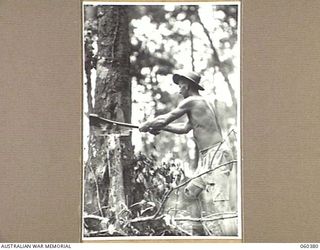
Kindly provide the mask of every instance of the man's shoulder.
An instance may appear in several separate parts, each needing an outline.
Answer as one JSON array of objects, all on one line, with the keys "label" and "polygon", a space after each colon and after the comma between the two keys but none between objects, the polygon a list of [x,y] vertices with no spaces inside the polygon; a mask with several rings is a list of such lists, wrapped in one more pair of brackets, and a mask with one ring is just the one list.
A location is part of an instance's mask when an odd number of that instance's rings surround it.
[{"label": "man's shoulder", "polygon": [[205,101],[204,97],[200,96],[190,96],[184,99],[184,100],[180,102],[180,105],[183,106],[195,105],[195,104],[200,102]]}]

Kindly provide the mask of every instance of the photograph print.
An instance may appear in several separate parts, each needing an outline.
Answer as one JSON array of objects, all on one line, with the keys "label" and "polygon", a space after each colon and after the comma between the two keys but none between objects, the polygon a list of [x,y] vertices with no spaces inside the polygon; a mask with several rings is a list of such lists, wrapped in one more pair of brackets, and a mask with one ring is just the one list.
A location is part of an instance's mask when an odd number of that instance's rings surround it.
[{"label": "photograph print", "polygon": [[138,239],[241,239],[241,168],[240,45],[240,2],[175,3],[146,3],[84,2],[82,7],[83,61],[83,116],[82,235],[82,240]]}]

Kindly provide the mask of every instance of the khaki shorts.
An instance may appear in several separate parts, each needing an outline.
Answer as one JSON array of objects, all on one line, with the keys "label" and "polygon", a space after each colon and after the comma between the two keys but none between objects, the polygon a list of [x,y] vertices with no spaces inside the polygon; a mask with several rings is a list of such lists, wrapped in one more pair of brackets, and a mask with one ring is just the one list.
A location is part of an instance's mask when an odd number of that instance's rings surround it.
[{"label": "khaki shorts", "polygon": [[[227,165],[192,180],[186,187],[185,191],[189,193],[189,197],[196,197],[199,201],[201,209],[201,218],[210,218],[212,214],[217,214],[231,211],[229,199],[230,197],[229,191],[230,187],[230,172],[232,169],[232,165]],[[209,170],[213,169],[222,164],[232,160],[232,158],[229,150],[224,143],[219,143],[209,148],[201,151],[200,152],[199,164],[194,176],[196,176]],[[207,235],[237,235],[237,223],[236,219],[225,219],[227,220],[210,221],[202,223],[205,231]]]},{"label": "khaki shorts", "polygon": [[[229,200],[229,177],[232,165],[226,165],[206,174],[205,174],[200,177],[196,178],[190,182],[188,186],[194,185],[202,189],[205,189],[211,187],[212,195],[213,200]],[[207,149],[200,151],[199,165],[194,175],[196,176],[231,160],[231,156],[230,152],[225,145],[225,143],[219,143]]]}]

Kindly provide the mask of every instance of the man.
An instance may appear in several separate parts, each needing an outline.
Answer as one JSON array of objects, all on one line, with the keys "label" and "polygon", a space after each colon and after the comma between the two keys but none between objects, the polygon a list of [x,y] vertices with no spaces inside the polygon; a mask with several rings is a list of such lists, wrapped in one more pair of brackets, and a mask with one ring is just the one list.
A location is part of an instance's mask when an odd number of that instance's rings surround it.
[{"label": "man", "polygon": [[[229,154],[222,137],[221,130],[213,107],[206,99],[199,94],[199,90],[205,90],[199,84],[201,78],[196,72],[187,72],[173,75],[173,82],[179,85],[180,89],[180,93],[184,98],[175,109],[166,114],[158,116],[146,122],[140,127],[140,131],[156,134],[161,130],[178,134],[184,134],[192,130],[196,142],[200,152],[199,165],[195,172],[195,176],[228,161]],[[212,214],[230,212],[229,195],[229,174],[231,170],[231,166],[225,166],[209,173],[193,179],[186,187],[184,191],[186,196],[190,199],[199,202],[202,211],[196,213],[198,217],[205,216],[209,219]],[[227,235],[234,234],[228,225],[223,220],[218,221],[202,223],[201,229],[194,229],[194,234],[199,235],[207,234],[208,235]],[[171,122],[186,114],[189,120],[184,124]],[[193,212],[192,216],[196,215]]]}]

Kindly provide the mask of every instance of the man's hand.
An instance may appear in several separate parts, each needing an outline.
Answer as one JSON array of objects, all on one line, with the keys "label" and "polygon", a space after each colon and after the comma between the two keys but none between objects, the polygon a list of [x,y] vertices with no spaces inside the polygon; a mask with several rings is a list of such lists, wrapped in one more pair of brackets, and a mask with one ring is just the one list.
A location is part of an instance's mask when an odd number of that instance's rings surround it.
[{"label": "man's hand", "polygon": [[139,127],[139,131],[142,132],[148,132],[151,128],[149,122],[146,122],[140,125],[142,126]]},{"label": "man's hand", "polygon": [[142,124],[139,129],[140,132],[148,132],[154,135],[158,135],[160,133],[160,129],[153,128],[152,125],[151,127],[149,122],[146,122]]},{"label": "man's hand", "polygon": [[154,135],[156,135],[160,134],[160,130],[155,129],[151,128],[148,132]]},{"label": "man's hand", "polygon": [[163,129],[170,123],[185,114],[189,111],[192,105],[191,106],[190,100],[184,99],[178,106],[178,107],[166,114],[160,115],[151,120],[148,121],[142,124],[139,129],[140,132],[150,132],[150,130],[154,130],[158,132]]}]

